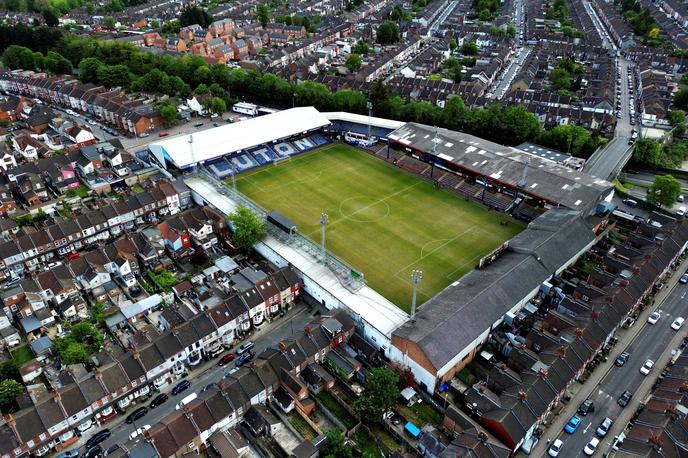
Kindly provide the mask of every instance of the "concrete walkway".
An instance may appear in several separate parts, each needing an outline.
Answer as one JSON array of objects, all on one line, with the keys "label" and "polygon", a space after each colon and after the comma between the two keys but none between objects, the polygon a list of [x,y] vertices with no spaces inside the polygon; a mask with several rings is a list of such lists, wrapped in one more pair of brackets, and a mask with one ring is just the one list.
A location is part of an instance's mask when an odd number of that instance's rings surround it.
[{"label": "concrete walkway", "polygon": [[[639,316],[635,325],[628,329],[620,328],[614,336],[619,340],[608,356],[607,361],[600,364],[584,384],[574,382],[569,388],[568,392],[571,396],[571,399],[555,418],[551,419],[549,425],[530,455],[535,457],[546,456],[549,443],[557,437],[571,417],[576,414],[578,406],[597,390],[599,384],[614,366],[615,361],[619,354],[626,350],[647,324],[647,317],[660,307],[677,284],[679,279],[688,267],[688,258],[683,260],[665,283],[664,287],[655,297],[653,305],[645,309]],[[657,376],[646,378],[640,388],[634,395],[631,401],[614,423],[607,437],[612,438],[621,432],[621,428],[625,427],[640,403],[645,400],[648,393]],[[671,351],[665,351],[656,363],[656,368],[664,368],[671,356]],[[685,333],[677,333],[668,348],[674,348],[678,346]],[[601,446],[595,456],[602,456],[603,451]],[[662,370],[652,372],[658,375]],[[520,457],[525,455],[519,452]]]}]

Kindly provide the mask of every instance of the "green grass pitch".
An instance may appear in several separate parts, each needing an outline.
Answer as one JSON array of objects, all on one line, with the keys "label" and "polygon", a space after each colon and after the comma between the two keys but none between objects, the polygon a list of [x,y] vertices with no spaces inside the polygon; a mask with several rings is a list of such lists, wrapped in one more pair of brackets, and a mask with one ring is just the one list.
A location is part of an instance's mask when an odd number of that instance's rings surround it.
[{"label": "green grass pitch", "polygon": [[[523,226],[504,215],[488,211],[484,207],[442,190],[383,161],[347,145],[335,144],[295,157],[290,161],[268,166],[244,173],[237,178],[238,190],[267,210],[277,210],[294,221],[300,232],[318,243],[320,239],[319,219],[322,212],[328,213],[327,240],[328,249],[364,274],[370,286],[401,308],[409,312],[412,292],[410,277],[412,269],[421,269],[424,274],[418,290],[418,302],[422,303],[475,267],[479,259],[522,230]],[[505,226],[499,223],[504,220],[509,220]]]}]

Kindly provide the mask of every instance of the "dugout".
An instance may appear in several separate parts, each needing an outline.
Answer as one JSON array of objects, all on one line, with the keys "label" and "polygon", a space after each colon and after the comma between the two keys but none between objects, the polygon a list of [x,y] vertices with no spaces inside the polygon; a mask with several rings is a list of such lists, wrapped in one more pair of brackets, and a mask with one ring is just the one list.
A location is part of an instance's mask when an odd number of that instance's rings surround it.
[{"label": "dugout", "polygon": [[294,234],[296,231],[296,227],[295,223],[285,216],[275,210],[268,212],[267,217],[267,221],[281,230],[290,235]]}]

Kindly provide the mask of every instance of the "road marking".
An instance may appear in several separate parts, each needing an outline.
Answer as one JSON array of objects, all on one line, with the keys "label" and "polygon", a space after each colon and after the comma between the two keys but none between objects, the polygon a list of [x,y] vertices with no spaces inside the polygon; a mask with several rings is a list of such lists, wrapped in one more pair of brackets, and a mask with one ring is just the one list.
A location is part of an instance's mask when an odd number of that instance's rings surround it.
[{"label": "road marking", "polygon": [[592,422],[590,422],[583,431],[584,434],[587,433],[588,430],[592,424]]}]

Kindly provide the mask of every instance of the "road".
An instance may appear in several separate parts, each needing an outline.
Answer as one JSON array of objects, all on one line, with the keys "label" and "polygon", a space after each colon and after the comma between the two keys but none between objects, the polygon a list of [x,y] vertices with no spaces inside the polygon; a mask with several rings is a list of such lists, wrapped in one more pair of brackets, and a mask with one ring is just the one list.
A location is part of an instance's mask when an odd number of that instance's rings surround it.
[{"label": "road", "polygon": [[[616,402],[618,397],[626,390],[635,393],[646,377],[639,372],[640,367],[648,358],[657,361],[661,354],[667,351],[670,342],[677,333],[669,327],[675,317],[680,316],[686,317],[686,301],[688,301],[688,285],[677,284],[661,306],[662,317],[657,324],[651,325],[645,321],[636,323],[635,326],[643,326],[643,328],[626,349],[616,348],[612,354],[616,354],[622,350],[630,352],[630,356],[626,364],[621,367],[612,366],[600,383],[593,391],[590,397],[595,403],[595,412],[582,417],[582,423],[576,432],[571,435],[561,432],[557,438],[564,442],[562,450],[563,456],[570,457],[585,456],[582,450],[589,440],[595,436],[595,430],[605,417],[613,419],[618,417],[622,409]],[[611,444],[613,436],[606,436],[600,443],[598,450],[607,450]],[[661,369],[656,365],[647,377],[657,377]],[[632,404],[626,408],[632,408]]]},{"label": "road", "polygon": [[[144,425],[154,425],[175,410],[176,404],[184,397],[194,392],[200,392],[209,384],[217,382],[235,366],[231,363],[224,367],[218,367],[215,359],[207,363],[201,368],[191,372],[186,378],[191,382],[191,387],[178,396],[172,396],[169,392],[176,383],[164,388],[162,392],[167,393],[170,399],[159,407],[150,410],[146,416],[131,425],[124,423],[125,414],[117,417],[103,426],[112,430],[112,436],[100,445],[104,450],[115,444],[130,449],[142,438],[134,442],[129,441],[129,436],[135,429]],[[288,312],[287,316],[272,323],[263,324],[260,329],[250,337],[255,343],[254,351],[259,354],[279,341],[287,338],[302,329],[315,318],[305,305],[300,305]],[[81,452],[85,451],[84,442],[93,434],[103,428],[93,428],[83,437],[77,443]],[[128,414],[142,405],[148,405],[152,399],[160,393],[154,392],[150,399],[143,404],[133,404],[126,409]]]},{"label": "road", "polygon": [[[498,80],[493,84],[488,93],[488,97],[493,97],[500,99],[506,94],[513,81],[514,77],[519,73],[524,63],[532,51],[533,46],[519,46],[512,59],[508,63],[506,68],[501,74]],[[516,30],[516,42],[522,45],[524,41],[521,38],[522,34],[525,38],[525,5],[523,0],[515,0],[514,11],[515,9],[514,19],[514,23]]]},{"label": "road", "polygon": [[449,16],[458,4],[458,0],[451,0],[447,6],[432,24],[428,30],[427,37],[433,37],[438,30],[444,22]]}]

